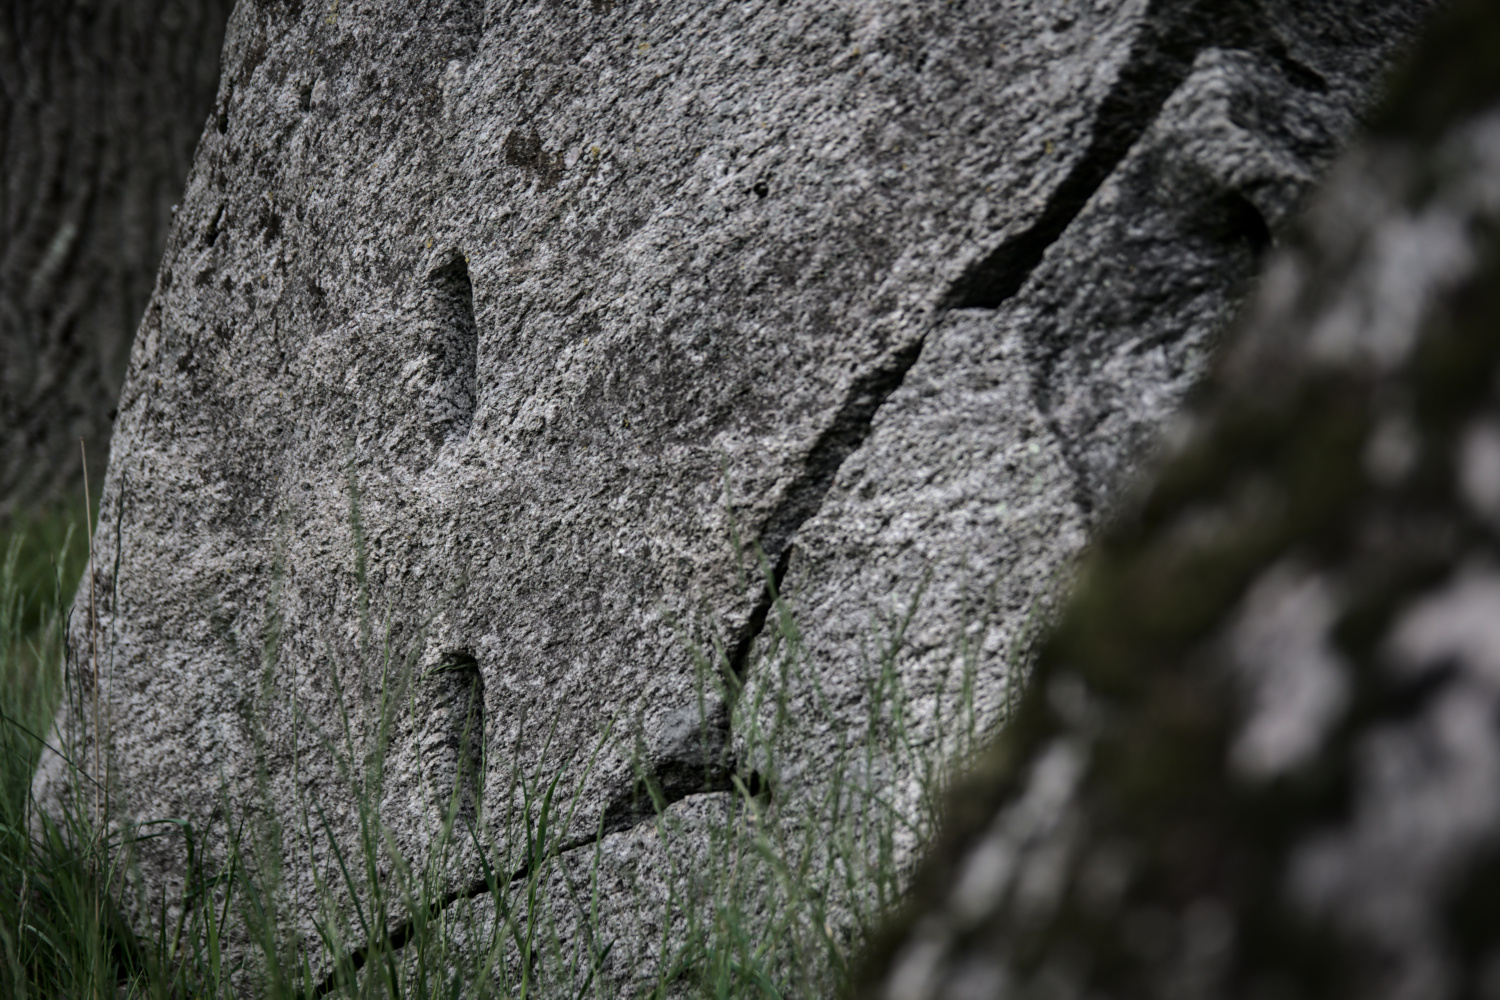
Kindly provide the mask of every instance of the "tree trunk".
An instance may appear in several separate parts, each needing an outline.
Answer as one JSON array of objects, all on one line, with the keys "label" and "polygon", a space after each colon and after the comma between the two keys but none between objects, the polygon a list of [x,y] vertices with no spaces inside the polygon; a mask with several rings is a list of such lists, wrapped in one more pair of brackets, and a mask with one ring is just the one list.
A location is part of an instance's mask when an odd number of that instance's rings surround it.
[{"label": "tree trunk", "polygon": [[18,0],[0,17],[0,350],[0,513],[70,491],[81,477],[78,439],[85,440],[95,484],[104,466],[113,414],[133,335],[148,299],[168,226],[217,84],[218,58],[231,0]]}]

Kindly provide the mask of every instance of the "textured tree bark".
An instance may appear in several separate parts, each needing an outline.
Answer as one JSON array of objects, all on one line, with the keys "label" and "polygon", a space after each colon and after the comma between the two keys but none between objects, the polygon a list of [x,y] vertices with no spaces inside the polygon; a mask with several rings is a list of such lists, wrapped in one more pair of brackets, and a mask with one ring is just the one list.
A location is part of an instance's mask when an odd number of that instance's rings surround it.
[{"label": "textured tree bark", "polygon": [[0,343],[0,513],[68,491],[81,477],[78,438],[88,443],[90,471],[101,482],[113,413],[134,332],[149,297],[173,209],[216,89],[219,52],[232,0],[12,0],[0,13]]}]

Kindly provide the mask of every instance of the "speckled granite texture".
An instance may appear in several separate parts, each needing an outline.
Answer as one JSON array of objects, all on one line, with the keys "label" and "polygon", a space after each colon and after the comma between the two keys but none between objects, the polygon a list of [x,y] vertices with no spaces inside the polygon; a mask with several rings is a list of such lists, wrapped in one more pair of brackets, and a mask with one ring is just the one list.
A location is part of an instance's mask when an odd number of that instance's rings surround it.
[{"label": "speckled granite texture", "polygon": [[[693,648],[714,650],[752,693],[771,591],[753,551],[800,612],[815,677],[781,702],[828,733],[863,716],[865,646],[884,623],[914,607],[899,668],[912,695],[914,732],[934,740],[940,690],[961,641],[977,652],[980,715],[994,720],[1010,652],[1184,396],[1274,233],[1349,136],[1388,59],[1432,6],[1419,0],[1196,0],[717,3],[245,0],[231,18],[217,109],[203,138],[129,368],[102,507],[97,566],[98,675],[118,804],[136,819],[181,815],[211,826],[218,801],[293,815],[316,800],[341,838],[356,832],[340,753],[358,762],[391,736],[380,811],[402,851],[420,852],[457,773],[483,771],[459,796],[490,837],[516,773],[555,775],[581,795],[567,837],[582,844],[602,829],[622,853],[637,835],[634,755],[682,813],[710,813],[735,774],[751,777],[742,707],[701,701]],[[830,749],[814,738],[786,753],[768,781],[776,808],[793,814],[814,798]],[[281,846],[297,900],[335,864],[327,845],[288,826]],[[182,851],[165,838],[140,847],[140,877],[150,894],[174,887]],[[373,707],[384,689],[414,705],[383,732]],[[87,615],[74,614],[74,649],[93,649]],[[894,765],[886,777],[899,803],[911,781]],[[619,975],[635,975],[632,948],[617,946]],[[586,767],[603,730],[619,735]]]}]

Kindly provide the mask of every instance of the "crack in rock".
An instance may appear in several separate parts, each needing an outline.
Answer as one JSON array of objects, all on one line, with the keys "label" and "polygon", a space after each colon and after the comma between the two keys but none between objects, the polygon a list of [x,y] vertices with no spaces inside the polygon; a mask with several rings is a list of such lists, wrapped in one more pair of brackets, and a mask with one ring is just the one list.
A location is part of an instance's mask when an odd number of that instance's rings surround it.
[{"label": "crack in rock", "polygon": [[899,387],[920,356],[924,341],[920,338],[898,350],[855,380],[838,410],[809,450],[802,469],[787,490],[783,499],[767,520],[761,534],[761,548],[769,559],[779,559],[801,525],[819,509],[841,466],[863,443],[869,434],[875,414]]},{"label": "crack in rock", "polygon": [[[996,309],[1017,294],[1076,217],[1159,116],[1167,101],[1188,77],[1198,53],[1207,46],[1214,19],[1203,0],[1161,0],[1148,8],[1140,35],[1116,81],[1100,105],[1089,148],[1053,192],[1040,216],[1026,229],[1005,241],[970,267],[941,300],[939,309]],[[920,357],[925,341],[925,333],[855,380],[838,411],[810,449],[802,469],[761,531],[761,553],[776,562],[747,620],[726,653],[728,671],[735,684],[745,681],[754,644],[764,630],[788,569],[797,531],[821,506],[842,465],[867,439],[878,411],[900,386]],[[1239,10],[1219,10],[1219,34],[1247,34],[1246,43],[1266,45],[1244,29],[1251,23],[1242,4]],[[1082,494],[1081,470],[1073,469]],[[1278,61],[1291,61],[1281,52]]]},{"label": "crack in rock", "polygon": [[[613,830],[558,845],[534,861],[525,863],[506,879],[478,877],[459,889],[451,890],[427,906],[426,920],[436,919],[449,907],[460,902],[477,898],[503,886],[509,886],[529,879],[538,863],[555,860],[573,851],[591,847]],[[396,924],[379,944],[367,944],[352,950],[312,989],[300,994],[301,1000],[320,1000],[332,993],[361,970],[373,954],[398,951],[411,939],[416,927],[416,919],[409,917]]]},{"label": "crack in rock", "polygon": [[1185,5],[1179,2],[1157,2],[1148,8],[1142,30],[1115,82],[1099,106],[1092,142],[1063,180],[1054,189],[1038,219],[1021,232],[1009,238],[970,267],[952,286],[941,303],[948,309],[996,309],[1017,293],[1040,263],[1047,249],[1056,241],[1155,120],[1170,96],[1187,78],[1194,58],[1202,46],[1196,17],[1189,24],[1173,23],[1173,18]]},{"label": "crack in rock", "polygon": [[1142,30],[1115,82],[1099,106],[1092,143],[1053,191],[1038,220],[973,264],[951,287],[941,303],[947,309],[996,309],[1019,291],[1045,255],[1160,115],[1167,101],[1186,81],[1198,56],[1209,47],[1228,47],[1254,52],[1269,59],[1300,87],[1319,94],[1327,89],[1327,81],[1315,70],[1295,60],[1268,29],[1258,5],[1239,0],[1211,3],[1200,0],[1157,0],[1145,12]]},{"label": "crack in rock", "polygon": [[642,754],[640,773],[627,789],[616,795],[603,810],[597,830],[604,835],[623,831],[654,819],[662,808],[694,795],[734,791],[737,765],[731,750],[731,705],[723,701],[715,700],[706,704],[688,706],[673,713],[667,719],[649,752]]},{"label": "crack in rock", "polygon": [[[1228,42],[1265,51],[1312,87],[1322,78],[1296,62],[1257,25],[1258,8],[1242,0],[1211,4],[1203,0],[1157,0],[1146,11],[1141,32],[1116,81],[1100,105],[1089,148],[1053,192],[1040,216],[1028,228],[1006,240],[968,269],[941,300],[940,309],[995,309],[1017,294],[1053,245],[1157,118],[1169,98],[1187,79],[1197,55],[1210,44]],[[802,470],[764,526],[761,547],[768,558],[776,558],[776,568],[727,656],[734,677],[743,679],[752,646],[764,628],[789,562],[792,541],[798,529],[819,509],[842,464],[866,440],[877,412],[897,389],[920,357],[926,335],[901,349],[855,381],[839,410],[810,450]]]},{"label": "crack in rock", "polygon": [[[1026,229],[1005,239],[956,280],[940,304],[949,309],[998,309],[1020,293],[1037,272],[1047,254],[1112,177],[1122,176],[1128,159],[1192,79],[1204,54],[1219,51],[1241,53],[1272,70],[1297,92],[1314,97],[1330,92],[1327,78],[1292,56],[1261,4],[1244,0],[1210,3],[1203,0],[1155,0],[1146,8],[1141,28],[1125,62],[1099,107],[1090,144],[1048,199],[1038,219]],[[1093,471],[1079,452],[1079,427],[1068,428],[1058,410],[1059,372],[1069,352],[1081,349],[1073,335],[1040,336],[1033,346],[1033,396],[1037,409],[1062,447],[1062,458],[1076,480],[1074,499],[1087,519],[1094,520],[1102,509]],[[1218,242],[1244,241],[1257,258],[1272,245],[1274,226],[1284,220],[1286,204],[1230,187],[1214,192],[1199,212],[1198,224]]]}]

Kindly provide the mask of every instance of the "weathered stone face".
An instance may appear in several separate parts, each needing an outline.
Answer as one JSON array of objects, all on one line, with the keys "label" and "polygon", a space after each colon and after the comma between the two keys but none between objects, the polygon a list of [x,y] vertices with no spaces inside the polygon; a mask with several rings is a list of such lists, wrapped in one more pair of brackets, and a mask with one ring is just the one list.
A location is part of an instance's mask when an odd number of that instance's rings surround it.
[{"label": "weathered stone face", "polygon": [[1446,998],[1493,995],[1500,977],[1500,915],[1495,896],[1500,821],[1499,575],[1496,546],[1500,485],[1500,77],[1494,66],[1500,19],[1492,3],[1458,3],[1402,77],[1377,127],[1345,158],[1279,252],[1193,416],[1193,427],[1138,506],[1104,533],[1083,566],[1079,590],[1041,654],[1034,688],[1019,714],[950,801],[944,842],[931,852],[909,911],[871,955],[864,995],[893,1000],[1034,996]]},{"label": "weathered stone face", "polygon": [[[402,851],[420,852],[458,775],[484,770],[457,798],[490,839],[519,773],[553,775],[579,795],[565,843],[612,833],[610,858],[629,854],[641,812],[637,762],[693,817],[758,767],[735,724],[746,713],[709,692],[692,650],[722,650],[722,667],[752,694],[773,576],[801,610],[815,675],[783,703],[832,732],[861,714],[863,650],[881,621],[915,607],[900,665],[931,739],[958,640],[978,651],[978,691],[998,691],[1024,627],[1184,395],[1273,232],[1345,138],[1391,50],[1412,33],[1428,3],[1054,3],[380,3],[328,10],[295,3],[241,4],[231,23],[218,111],[203,141],[130,368],[103,506],[96,585],[107,748],[124,807],[135,817],[211,817],[220,797],[294,817],[316,801],[338,837],[356,836],[347,773],[391,741],[378,806]],[[777,808],[794,813],[814,795],[829,749],[814,739],[783,752],[770,782]],[[281,847],[296,901],[334,864],[326,845],[287,822]],[[181,876],[176,849],[164,839],[141,847],[141,874],[153,893]]]}]

